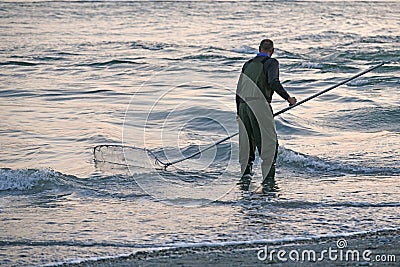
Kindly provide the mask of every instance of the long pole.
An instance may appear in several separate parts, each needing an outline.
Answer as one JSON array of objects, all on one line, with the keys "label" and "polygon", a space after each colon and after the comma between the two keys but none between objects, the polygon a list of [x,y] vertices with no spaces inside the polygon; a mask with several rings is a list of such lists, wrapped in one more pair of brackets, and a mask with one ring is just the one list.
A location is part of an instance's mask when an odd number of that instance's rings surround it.
[{"label": "long pole", "polygon": [[[277,116],[292,109],[305,103],[327,92],[332,90],[353,80],[367,73],[384,65],[384,63],[379,63],[381,64],[376,65],[353,76],[339,83],[329,87],[309,97],[298,102],[294,105],[285,108],[273,114],[273,117]],[[210,145],[203,149],[187,157],[182,158],[171,162],[165,163],[158,161],[166,167],[183,161],[194,157],[225,141],[234,137],[240,133],[238,131],[237,133],[230,135],[219,141]]]}]

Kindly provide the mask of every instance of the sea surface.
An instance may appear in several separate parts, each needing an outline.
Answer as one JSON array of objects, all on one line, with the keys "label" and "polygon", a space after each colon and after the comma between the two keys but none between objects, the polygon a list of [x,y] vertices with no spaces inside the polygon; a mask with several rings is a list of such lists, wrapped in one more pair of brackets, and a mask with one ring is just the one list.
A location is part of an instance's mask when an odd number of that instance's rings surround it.
[{"label": "sea surface", "polygon": [[[226,2],[200,1],[9,1],[0,4],[0,266],[39,266],[123,256],[145,250],[155,250],[166,247],[215,246],[238,242],[257,242],[261,240],[291,240],[396,229],[400,228],[400,28],[399,1],[232,1]],[[238,138],[233,138],[194,158],[163,169],[154,168],[144,148],[169,161],[179,159],[238,131],[234,92],[242,65],[255,55],[262,38],[271,38],[277,47],[273,56],[279,60],[281,81],[290,94],[301,100],[381,62],[383,66],[347,84],[276,117],[276,127],[280,142],[275,186],[263,194],[255,192],[260,183],[260,170],[256,169],[252,191],[241,190],[236,184],[240,176],[237,160]],[[123,145],[137,148],[104,147],[101,156],[106,161],[122,163],[94,162],[93,147],[103,144]],[[275,94],[272,105],[275,112],[285,108],[287,104]]]}]

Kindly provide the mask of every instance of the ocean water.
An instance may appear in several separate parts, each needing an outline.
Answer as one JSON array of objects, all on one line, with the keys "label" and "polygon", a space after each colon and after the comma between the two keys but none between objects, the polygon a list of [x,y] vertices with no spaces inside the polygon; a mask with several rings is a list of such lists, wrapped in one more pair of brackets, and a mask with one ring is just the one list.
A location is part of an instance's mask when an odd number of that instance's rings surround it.
[{"label": "ocean water", "polygon": [[[0,266],[35,266],[126,255],[137,251],[198,245],[217,245],[232,242],[256,242],[260,240],[298,239],[400,228],[400,77],[400,28],[398,12],[400,3],[396,1],[328,1],[218,2],[100,1],[12,2],[0,2],[0,262]],[[258,43],[264,38],[274,39],[276,50],[274,57],[280,61],[281,80],[288,91],[300,100],[381,62],[386,65],[330,92],[275,118],[280,144],[275,188],[265,194],[243,191],[234,184],[238,181],[237,139],[230,140],[196,158],[159,170],[143,165],[149,161],[141,151],[128,149],[103,156],[121,160],[121,155],[129,158],[130,167],[94,161],[92,148],[101,144],[120,144],[150,149],[173,160],[236,132],[234,91],[242,64],[257,52]],[[276,95],[272,105],[276,112],[287,104]],[[254,188],[259,184],[260,171],[256,170]]]}]

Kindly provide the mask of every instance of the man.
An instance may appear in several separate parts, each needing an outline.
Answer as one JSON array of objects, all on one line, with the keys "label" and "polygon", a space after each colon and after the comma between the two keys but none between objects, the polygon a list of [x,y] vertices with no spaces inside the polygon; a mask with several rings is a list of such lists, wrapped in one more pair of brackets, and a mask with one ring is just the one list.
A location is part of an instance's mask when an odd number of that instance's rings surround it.
[{"label": "man", "polygon": [[265,39],[260,42],[259,52],[256,56],[245,63],[242,70],[237,87],[236,96],[237,111],[239,126],[239,159],[242,175],[241,182],[249,184],[251,179],[253,162],[255,158],[255,148],[257,148],[262,161],[261,165],[263,180],[263,184],[267,184],[269,181],[274,180],[278,144],[271,105],[272,97],[273,93],[275,92],[292,105],[296,104],[296,98],[290,96],[280,83],[279,76],[279,64],[277,60],[271,57],[274,51],[273,42],[269,39]]}]

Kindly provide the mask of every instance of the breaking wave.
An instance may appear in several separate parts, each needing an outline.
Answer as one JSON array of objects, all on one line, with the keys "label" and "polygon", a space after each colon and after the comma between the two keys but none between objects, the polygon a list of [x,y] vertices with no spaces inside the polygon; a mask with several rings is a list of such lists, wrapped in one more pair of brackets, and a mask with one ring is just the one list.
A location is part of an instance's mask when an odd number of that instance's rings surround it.
[{"label": "breaking wave", "polygon": [[293,168],[314,173],[319,172],[337,174],[352,174],[377,175],[400,174],[400,168],[376,167],[371,167],[359,165],[349,165],[342,162],[328,160],[313,156],[306,155],[280,146],[279,148],[277,161],[278,165],[285,166],[285,167],[289,166]]},{"label": "breaking wave", "polygon": [[95,197],[116,198],[134,198],[148,196],[137,185],[135,181],[131,176],[122,174],[105,176],[95,176],[87,178],[79,178],[72,175],[68,175],[49,169],[10,169],[2,168],[0,171],[0,194],[39,194],[45,192],[48,194],[53,191],[59,194],[69,194],[73,192],[82,195]]},{"label": "breaking wave", "polygon": [[6,191],[8,190],[21,191],[39,189],[48,189],[57,186],[61,186],[66,184],[63,181],[66,176],[58,172],[48,169],[19,169],[15,170],[9,169],[0,169],[0,191]]}]

